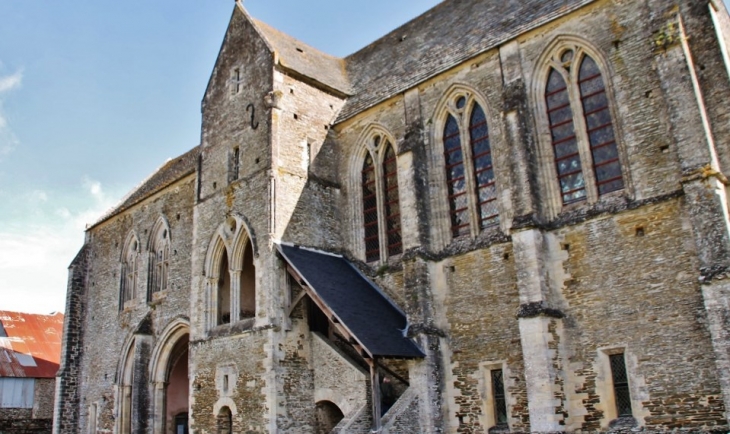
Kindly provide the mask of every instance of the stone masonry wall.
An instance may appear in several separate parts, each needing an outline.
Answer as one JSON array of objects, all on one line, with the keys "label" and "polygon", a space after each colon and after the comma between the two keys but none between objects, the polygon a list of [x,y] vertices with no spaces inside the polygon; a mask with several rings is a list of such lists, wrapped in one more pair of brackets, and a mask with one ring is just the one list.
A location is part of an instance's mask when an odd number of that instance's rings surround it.
[{"label": "stone masonry wall", "polygon": [[[112,430],[119,416],[116,412],[117,386],[121,384],[122,354],[132,335],[140,326],[153,336],[151,351],[156,343],[155,339],[173,319],[186,317],[189,309],[190,263],[192,232],[192,206],[195,188],[194,177],[190,176],[140,204],[92,229],[88,246],[90,265],[88,273],[88,293],[84,301],[89,308],[84,318],[83,327],[87,339],[83,347],[84,358],[79,371],[79,378],[82,385],[79,404],[81,415],[77,426],[86,427],[89,405],[97,403],[97,427]],[[154,224],[162,216],[167,220],[170,229],[171,253],[169,265],[168,289],[155,294],[155,302],[147,303],[148,276],[148,242]],[[141,248],[136,297],[120,310],[121,257],[125,240],[130,232],[134,232],[138,237]]]},{"label": "stone masonry wall", "polygon": [[[421,344],[427,358],[410,362],[407,377],[417,398],[409,408],[403,431],[485,433],[494,425],[489,370],[504,369],[509,430],[606,431],[616,414],[608,355],[624,353],[635,421],[643,430],[726,430],[730,382],[722,372],[729,359],[723,320],[728,241],[721,169],[730,165],[728,95],[727,70],[714,35],[707,2],[598,0],[450,69],[339,124],[330,125],[344,101],[274,66],[275,55],[237,4],[204,99],[200,170],[87,232],[88,241],[71,267],[61,370],[58,378],[55,432],[79,432],[88,425],[88,406],[96,404],[98,430],[113,431],[118,420],[121,355],[136,333],[147,352],[158,345],[159,333],[173,320],[190,318],[191,430],[214,433],[218,412],[225,406],[233,412],[233,432],[311,432],[316,428],[315,407],[318,390],[356,410],[363,400],[354,390],[335,396],[338,376],[324,377],[321,370],[336,370],[337,361],[311,340],[303,315],[285,319],[290,297],[283,264],[272,244],[282,240],[342,253],[353,261],[409,315],[409,334]],[[601,67],[611,107],[625,185],[624,190],[563,207],[552,176],[550,128],[537,108],[544,99],[548,48],[567,40],[585,46]],[[487,115],[500,219],[499,224],[455,239],[451,235],[441,138],[447,103],[455,90],[473,95]],[[375,126],[388,134],[396,148],[405,252],[364,264],[361,173],[365,142]],[[230,258],[236,246],[220,229],[234,215],[253,242],[256,271],[256,319],[212,326],[217,284],[206,275],[211,247],[220,235]],[[161,215],[169,221],[172,244],[169,290],[146,303],[147,257],[143,253],[136,298],[119,309],[120,260],[126,235],[135,232],[145,253],[151,227]],[[146,384],[135,384],[137,405],[146,404]],[[137,371],[143,373],[149,357],[135,350]],[[548,391],[547,402],[527,402],[534,391]],[[709,129],[705,130],[696,91],[701,90]],[[237,148],[241,159],[236,179],[232,161]],[[146,417],[134,425],[140,429],[151,426]],[[550,377],[531,381],[537,372],[548,372]],[[515,241],[522,233],[532,244]],[[241,82],[230,80],[239,68]],[[679,39],[681,27],[690,38]],[[536,426],[537,415],[548,422]]]},{"label": "stone masonry wall", "polygon": [[81,359],[83,352],[85,331],[83,327],[86,313],[86,303],[87,279],[89,263],[89,247],[85,243],[69,268],[69,274],[67,290],[61,353],[59,370],[57,374],[53,421],[53,432],[58,434],[72,432],[78,429],[79,419],[79,408],[82,383]]},{"label": "stone masonry wall", "polygon": [[499,244],[490,248],[451,258],[440,263],[446,271],[447,287],[434,289],[444,292],[436,297],[443,300],[445,315],[449,325],[448,335],[450,366],[448,381],[450,420],[457,432],[485,432],[494,425],[485,416],[485,397],[492,369],[503,369],[510,425],[515,430],[527,430],[529,426],[526,391],[524,387],[523,360],[518,327],[514,315],[519,306],[513,265],[511,244]]},{"label": "stone masonry wall", "polygon": [[277,425],[284,433],[312,433],[316,431],[317,425],[315,406],[314,367],[312,363],[312,350],[310,343],[308,327],[305,320],[295,320],[292,329],[287,334],[287,338],[282,344],[280,348],[283,354],[279,363],[279,400],[284,404],[278,415]]},{"label": "stone masonry wall", "polygon": [[[270,336],[267,330],[246,332],[233,338],[222,338],[205,341],[191,342],[190,358],[191,404],[192,417],[190,423],[191,430],[198,432],[215,432],[217,411],[227,405],[233,414],[233,432],[242,433],[260,433],[269,431],[266,424],[265,387],[266,382],[264,378],[265,371],[264,362],[266,358],[265,345]],[[222,376],[224,372],[230,373],[228,392],[223,389]]]},{"label": "stone masonry wall", "polygon": [[560,230],[555,233],[569,256],[564,266],[569,278],[563,291],[567,306],[565,324],[570,347],[568,370],[576,372],[573,382],[576,389],[587,386],[584,381],[604,382],[604,387],[598,386],[583,399],[600,399],[584,416],[573,419],[574,428],[592,429],[605,428],[608,421],[600,417],[611,403],[607,402],[606,389],[610,373],[599,357],[600,352],[613,348],[625,348],[636,419],[644,419],[647,427],[657,429],[713,427],[724,424],[723,408],[701,294],[696,278],[697,265],[692,255],[694,247],[680,216],[684,206],[682,200],[672,200],[638,210]]}]

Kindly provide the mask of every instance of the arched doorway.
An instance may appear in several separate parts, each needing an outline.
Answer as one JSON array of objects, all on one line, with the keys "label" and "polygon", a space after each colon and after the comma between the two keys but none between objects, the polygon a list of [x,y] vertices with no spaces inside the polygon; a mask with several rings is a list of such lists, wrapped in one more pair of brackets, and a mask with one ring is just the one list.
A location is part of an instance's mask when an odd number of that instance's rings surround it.
[{"label": "arched doorway", "polygon": [[126,354],[123,360],[121,371],[119,387],[119,403],[117,419],[117,432],[124,434],[128,434],[132,432],[132,415],[134,379],[134,358],[135,352],[134,339],[127,346]]},{"label": "arched doorway", "polygon": [[217,434],[233,434],[232,428],[232,413],[229,407],[222,407],[220,411],[217,416]]},{"label": "arched doorway", "polygon": [[188,348],[189,338],[187,335],[178,341],[173,349],[170,359],[167,389],[165,394],[166,426],[174,428],[166,430],[168,433],[177,434],[188,434],[188,427],[187,422],[188,418],[189,394],[188,365]]},{"label": "arched doorway", "polygon": [[189,327],[187,321],[181,319],[175,321],[165,329],[153,353],[151,363],[154,386],[154,426],[153,433],[158,434],[188,434],[189,382],[188,371],[189,345]]},{"label": "arched doorway", "polygon": [[337,405],[329,401],[318,401],[316,405],[317,434],[329,434],[336,425],[344,418],[344,414]]}]

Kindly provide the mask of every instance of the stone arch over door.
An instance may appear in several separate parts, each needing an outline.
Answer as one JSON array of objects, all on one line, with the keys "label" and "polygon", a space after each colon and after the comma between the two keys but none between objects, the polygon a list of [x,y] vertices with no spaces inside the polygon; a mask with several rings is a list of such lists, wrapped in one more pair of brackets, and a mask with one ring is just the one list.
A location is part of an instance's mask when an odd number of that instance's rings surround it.
[{"label": "stone arch over door", "polygon": [[134,372],[135,350],[135,337],[131,336],[126,342],[121,353],[122,355],[117,371],[117,395],[116,418],[116,428],[115,432],[122,434],[130,434],[132,431],[132,410],[134,387]]},{"label": "stone arch over door", "polygon": [[153,387],[153,434],[171,432],[166,428],[172,426],[175,417],[183,413],[187,413],[189,393],[188,364],[188,348],[190,328],[187,319],[179,318],[170,323],[163,332],[153,352],[150,364],[150,375]]},{"label": "stone arch over door", "polygon": [[219,434],[234,434],[234,420],[238,413],[237,407],[235,403],[231,398],[223,397],[218,400],[214,405],[213,414],[216,420],[216,432]]},{"label": "stone arch over door", "polygon": [[316,402],[316,417],[317,425],[315,433],[320,434],[329,434],[340,422],[344,417],[344,413],[335,403],[325,400]]}]

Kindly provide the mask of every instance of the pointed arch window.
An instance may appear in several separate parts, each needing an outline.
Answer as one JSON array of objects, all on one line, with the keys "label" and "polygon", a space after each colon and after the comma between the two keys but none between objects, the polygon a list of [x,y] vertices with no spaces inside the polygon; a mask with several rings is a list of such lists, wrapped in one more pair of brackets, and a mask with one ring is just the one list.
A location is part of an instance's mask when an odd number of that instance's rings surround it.
[{"label": "pointed arch window", "polygon": [[544,95],[548,125],[550,129],[551,150],[561,199],[563,205],[587,200],[594,201],[600,196],[624,189],[624,181],[608,95],[601,70],[595,60],[578,46],[569,46],[559,51],[551,58]]},{"label": "pointed arch window", "polygon": [[227,252],[224,250],[220,261],[217,285],[218,308],[217,325],[228,324],[231,322],[231,293],[231,274],[229,268],[229,264]]},{"label": "pointed arch window", "polygon": [[396,255],[402,253],[401,227],[398,182],[398,177],[396,157],[393,147],[387,142],[385,149],[383,165],[384,191],[384,216],[385,220],[387,249],[388,255]]},{"label": "pointed arch window", "polygon": [[240,272],[239,293],[238,301],[239,305],[239,319],[254,318],[256,310],[256,269],[253,258],[253,246],[250,238],[246,243],[243,255],[241,268]]},{"label": "pointed arch window", "polygon": [[483,108],[469,92],[456,94],[447,104],[447,114],[441,138],[443,149],[451,234],[455,237],[476,233],[485,228],[499,224],[499,212],[497,202],[497,194],[487,117]]},{"label": "pointed arch window", "polygon": [[365,253],[366,259],[368,262],[380,259],[380,247],[378,218],[377,195],[377,183],[375,170],[375,166],[372,155],[368,153],[363,164],[362,175],[362,190],[363,210]]},{"label": "pointed arch window", "polygon": [[152,294],[162,291],[165,291],[168,287],[170,252],[170,235],[169,230],[162,219],[155,225],[152,234],[152,241],[150,245],[149,277],[148,292],[148,301],[152,300]]},{"label": "pointed arch window", "polygon": [[399,196],[397,159],[394,147],[388,138],[380,134],[376,134],[369,141],[363,162],[361,176],[363,237],[366,262],[373,262],[402,253],[402,243],[401,218]]},{"label": "pointed arch window", "polygon": [[[219,227],[209,247],[205,265],[206,285],[206,302],[208,306],[208,316],[207,323],[209,328],[230,324],[235,324],[245,320],[250,320],[256,317],[257,306],[256,302],[257,288],[255,240],[243,218],[235,217],[229,217],[226,222]],[[249,321],[241,327],[248,328],[253,326],[254,321]]]},{"label": "pointed arch window", "polygon": [[136,298],[137,290],[138,271],[139,261],[139,243],[135,235],[130,236],[125,244],[125,248],[121,270],[120,309],[123,309],[125,304]]}]

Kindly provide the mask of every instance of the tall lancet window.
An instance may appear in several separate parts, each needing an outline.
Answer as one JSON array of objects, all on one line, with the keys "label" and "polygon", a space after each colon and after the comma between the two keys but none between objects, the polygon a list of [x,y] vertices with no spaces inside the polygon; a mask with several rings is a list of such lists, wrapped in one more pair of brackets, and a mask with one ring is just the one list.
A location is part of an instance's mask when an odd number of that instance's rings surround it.
[{"label": "tall lancet window", "polygon": [[383,164],[384,192],[383,197],[385,212],[384,212],[387,241],[387,247],[388,255],[396,255],[402,253],[401,227],[398,182],[398,177],[396,157],[394,150],[390,143],[386,143]]},{"label": "tall lancet window", "polygon": [[447,103],[447,113],[442,135],[445,173],[449,211],[451,233],[454,238],[475,233],[485,228],[499,224],[499,212],[497,200],[497,192],[487,117],[483,108],[469,92],[459,92]]},{"label": "tall lancet window", "polygon": [[148,290],[148,299],[152,300],[152,294],[166,290],[168,286],[168,281],[170,254],[170,235],[167,226],[162,218],[155,224],[152,233],[152,237],[150,245],[149,279]]},{"label": "tall lancet window", "polygon": [[121,271],[121,280],[120,309],[123,309],[126,303],[136,298],[137,292],[138,269],[139,263],[139,243],[135,235],[130,235],[126,241]]},{"label": "tall lancet window", "polygon": [[365,257],[368,262],[375,261],[380,259],[380,248],[378,218],[377,195],[377,183],[374,162],[372,156],[368,153],[365,158],[362,171],[362,190],[363,212],[364,231]]},{"label": "tall lancet window", "polygon": [[373,262],[386,259],[391,256],[399,254],[403,252],[397,158],[394,147],[389,139],[385,135],[377,133],[370,137],[364,159],[361,173],[363,241],[366,261]]},{"label": "tall lancet window", "polygon": [[472,158],[473,160],[476,194],[478,202],[477,207],[481,229],[498,223],[499,213],[497,206],[497,198],[489,135],[486,118],[483,109],[475,102],[471,114],[469,127]]},{"label": "tall lancet window", "polygon": [[602,73],[595,60],[578,47],[562,50],[551,59],[545,91],[545,100],[551,140],[553,157],[561,199],[564,205],[581,201],[592,197],[594,200],[602,195],[624,189],[624,182],[608,96]]}]

